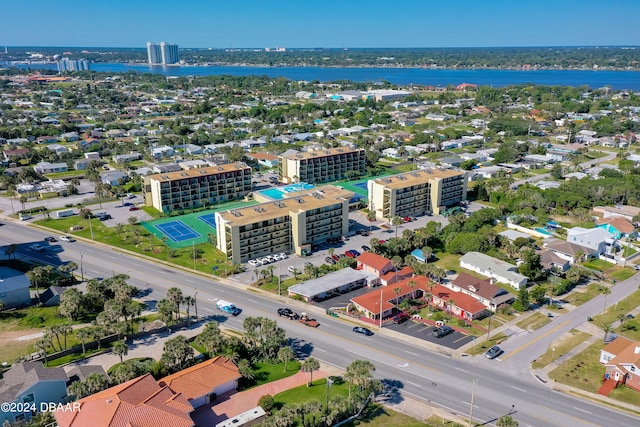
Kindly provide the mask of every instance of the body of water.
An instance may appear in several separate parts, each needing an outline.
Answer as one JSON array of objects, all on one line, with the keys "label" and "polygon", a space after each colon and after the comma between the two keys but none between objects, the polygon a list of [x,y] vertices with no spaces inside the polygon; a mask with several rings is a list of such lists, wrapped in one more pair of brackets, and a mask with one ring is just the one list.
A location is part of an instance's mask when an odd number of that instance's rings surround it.
[{"label": "body of water", "polygon": [[[632,71],[545,70],[531,71],[505,70],[468,70],[405,68],[334,68],[312,67],[253,67],[231,66],[152,66],[141,64],[109,63],[91,63],[92,71],[117,73],[126,72],[154,73],[169,76],[192,76],[225,75],[243,76],[252,75],[266,75],[270,77],[283,77],[294,81],[301,80],[310,81],[317,80],[323,82],[341,80],[360,82],[376,82],[385,80],[394,84],[403,85],[417,84],[431,86],[440,86],[457,85],[461,83],[469,83],[485,86],[501,87],[510,85],[532,83],[537,85],[558,86],[588,86],[593,89],[609,86],[617,90],[626,89],[636,91],[640,90],[640,72]],[[38,64],[29,66],[32,69],[56,69],[55,64]],[[23,69],[28,66],[20,65]]]}]

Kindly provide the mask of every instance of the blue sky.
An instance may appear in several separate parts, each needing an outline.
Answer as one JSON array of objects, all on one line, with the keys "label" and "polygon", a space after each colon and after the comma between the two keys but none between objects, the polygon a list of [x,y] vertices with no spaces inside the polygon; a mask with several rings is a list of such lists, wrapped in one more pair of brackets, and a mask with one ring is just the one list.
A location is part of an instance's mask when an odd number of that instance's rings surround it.
[{"label": "blue sky", "polygon": [[24,1],[4,1],[1,9],[0,46],[83,46],[106,47],[144,47],[147,41],[176,43],[182,47],[228,48],[282,46],[291,48],[308,47],[480,47],[503,46],[587,46],[640,45],[640,32],[636,30],[634,22],[640,15],[640,0],[535,0],[395,0],[191,0],[30,0]]}]

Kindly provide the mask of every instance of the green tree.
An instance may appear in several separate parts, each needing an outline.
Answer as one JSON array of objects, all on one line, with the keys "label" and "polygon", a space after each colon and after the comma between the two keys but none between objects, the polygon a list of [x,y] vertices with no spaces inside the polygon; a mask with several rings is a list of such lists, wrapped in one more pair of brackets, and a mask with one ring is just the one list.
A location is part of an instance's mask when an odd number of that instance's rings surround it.
[{"label": "green tree", "polygon": [[248,380],[250,380],[254,378],[254,374],[251,365],[248,360],[244,359],[241,359],[238,363],[238,368],[240,375],[244,378]]},{"label": "green tree", "polygon": [[398,216],[394,216],[391,220],[391,225],[395,227],[395,236],[397,239],[398,235],[398,227],[404,223],[404,219]]},{"label": "green tree", "polygon": [[544,286],[538,285],[531,290],[530,295],[531,300],[533,300],[536,305],[542,306],[544,303],[546,299],[546,290]]},{"label": "green tree", "polygon": [[167,292],[167,298],[173,305],[173,310],[176,314],[176,317],[179,321],[180,317],[180,306],[184,301],[184,297],[182,291],[176,287],[171,287]]},{"label": "green tree", "polygon": [[129,347],[124,339],[115,342],[112,347],[112,352],[120,358],[120,362],[122,363],[123,359],[123,357],[127,355]]},{"label": "green tree", "polygon": [[210,357],[212,357],[217,354],[220,349],[224,346],[224,338],[221,332],[217,322],[207,322],[202,332],[196,337],[196,343],[205,347]]},{"label": "green tree", "polygon": [[48,284],[51,280],[53,274],[54,268],[48,265],[47,266],[35,267],[26,273],[27,277],[30,281],[32,285],[36,286],[36,295],[39,303],[40,301],[40,295],[39,288]]},{"label": "green tree", "polygon": [[85,343],[93,338],[93,331],[89,328],[82,328],[78,330],[75,333],[76,338],[81,342],[82,350],[82,354],[85,354],[86,350],[85,349]]},{"label": "green tree", "polygon": [[189,344],[184,336],[179,335],[166,341],[163,347],[163,352],[161,357],[161,361],[164,367],[170,372],[175,372],[185,367],[187,363],[193,359],[194,355],[194,350]]},{"label": "green tree", "polygon": [[267,394],[262,396],[261,396],[257,403],[258,406],[262,407],[262,408],[266,413],[270,415],[275,405],[275,401],[272,395]]},{"label": "green tree", "polygon": [[286,373],[287,369],[287,366],[288,362],[293,360],[295,356],[295,354],[291,348],[290,346],[283,346],[278,350],[277,357],[279,361],[284,362],[284,370]]},{"label": "green tree", "polygon": [[318,370],[320,367],[318,360],[312,357],[308,357],[302,364],[301,369],[304,372],[309,372],[310,374],[310,379],[308,383],[307,382],[307,387],[312,386],[313,378],[313,372],[314,370]]},{"label": "green tree", "polygon": [[83,297],[81,292],[75,288],[70,288],[63,292],[60,297],[60,301],[58,310],[61,316],[67,317],[70,321],[74,321],[78,318],[82,305]]},{"label": "green tree", "polygon": [[514,309],[521,311],[526,311],[530,309],[530,304],[529,293],[525,286],[520,288],[515,304],[514,302]]},{"label": "green tree", "polygon": [[499,417],[497,421],[496,422],[496,426],[499,427],[518,427],[519,423],[515,420],[509,415],[506,415]]},{"label": "green tree", "polygon": [[167,299],[160,299],[157,304],[157,309],[161,319],[165,324],[169,324],[173,320],[173,316],[174,304]]}]

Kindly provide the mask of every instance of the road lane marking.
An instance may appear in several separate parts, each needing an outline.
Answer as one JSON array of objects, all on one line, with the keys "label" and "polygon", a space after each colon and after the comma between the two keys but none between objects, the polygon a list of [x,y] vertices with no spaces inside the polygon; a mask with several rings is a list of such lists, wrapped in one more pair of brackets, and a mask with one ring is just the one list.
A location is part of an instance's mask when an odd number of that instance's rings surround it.
[{"label": "road lane marking", "polygon": [[326,352],[326,350],[319,348],[318,349],[317,347],[312,350],[316,350],[322,352]]},{"label": "road lane marking", "polygon": [[592,415],[592,412],[576,407],[573,408],[575,409],[582,412]]},{"label": "road lane marking", "polygon": [[405,350],[405,353],[407,353],[413,356],[418,357],[418,354],[416,353],[410,352],[412,351]]},{"label": "road lane marking", "polygon": [[521,388],[514,386],[510,386],[510,388],[526,393],[527,393],[527,391]]},{"label": "road lane marking", "polygon": [[467,339],[470,337],[468,336],[463,336],[463,337],[458,339],[453,342],[456,343],[462,340]]},{"label": "road lane marking", "polygon": [[501,357],[502,362],[503,361],[519,352],[524,349],[540,340],[566,325],[570,322],[568,320],[541,335],[534,339],[522,345],[510,353]]},{"label": "road lane marking", "polygon": [[[471,403],[466,401],[463,401],[461,402],[467,405],[471,406]],[[479,406],[475,404],[473,406],[474,408],[478,408]]]},{"label": "road lane marking", "polygon": [[422,385],[409,381],[407,381],[405,382],[419,388],[422,388]]},{"label": "road lane marking", "polygon": [[455,369],[468,374],[469,372],[469,371],[458,367],[454,367],[454,369]]}]

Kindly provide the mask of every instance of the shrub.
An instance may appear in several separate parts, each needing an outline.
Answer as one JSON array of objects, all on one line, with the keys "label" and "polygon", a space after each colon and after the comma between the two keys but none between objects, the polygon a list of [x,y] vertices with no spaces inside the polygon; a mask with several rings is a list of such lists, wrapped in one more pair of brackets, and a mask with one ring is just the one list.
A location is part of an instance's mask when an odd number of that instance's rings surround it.
[{"label": "shrub", "polygon": [[266,394],[261,397],[258,401],[258,406],[262,407],[263,410],[269,414],[270,414],[275,404],[275,401],[272,395]]}]

